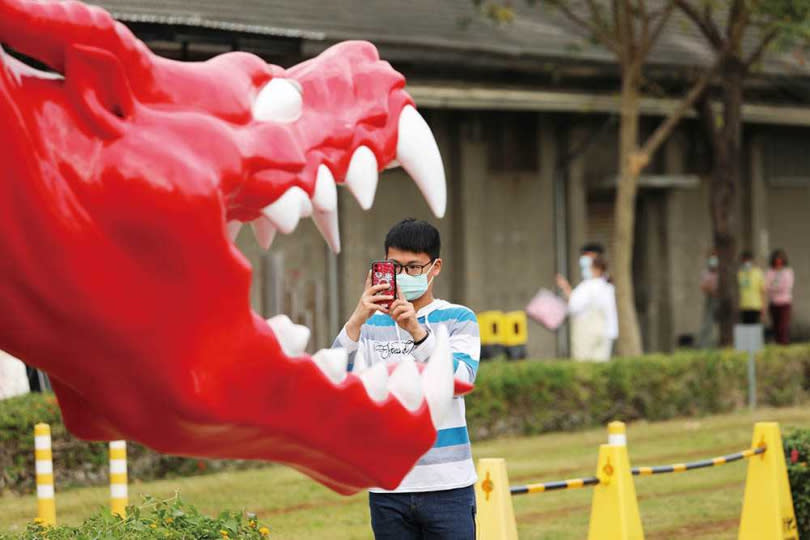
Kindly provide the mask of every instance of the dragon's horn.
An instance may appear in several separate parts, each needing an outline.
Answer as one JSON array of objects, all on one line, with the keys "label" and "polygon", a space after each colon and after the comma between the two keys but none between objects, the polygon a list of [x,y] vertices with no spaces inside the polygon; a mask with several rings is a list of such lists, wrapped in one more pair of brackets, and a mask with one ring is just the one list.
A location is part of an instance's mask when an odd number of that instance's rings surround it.
[{"label": "dragon's horn", "polygon": [[64,73],[66,58],[65,52],[69,45],[75,44],[106,50],[120,59],[128,71],[137,70],[141,72],[150,61],[150,55],[145,45],[140,41],[122,24],[116,21],[103,9],[71,0],[62,2],[44,2],[32,0],[0,0],[0,40],[19,52],[40,61],[60,73]]}]

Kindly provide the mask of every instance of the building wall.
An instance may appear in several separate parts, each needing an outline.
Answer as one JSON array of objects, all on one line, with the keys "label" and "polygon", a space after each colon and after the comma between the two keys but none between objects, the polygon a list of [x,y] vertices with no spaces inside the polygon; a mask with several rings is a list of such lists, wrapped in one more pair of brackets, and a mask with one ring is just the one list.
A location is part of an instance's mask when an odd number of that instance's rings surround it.
[{"label": "building wall", "polygon": [[[493,113],[470,111],[425,111],[444,157],[448,186],[448,211],[441,221],[432,216],[418,188],[401,168],[382,173],[373,209],[365,213],[346,189],[339,189],[339,211],[343,251],[337,259],[337,317],[330,321],[329,257],[325,244],[310,220],[305,220],[291,238],[279,236],[268,254],[261,253],[246,226],[237,242],[254,266],[253,306],[268,316],[281,311],[314,330],[312,350],[327,345],[356,305],[370,261],[384,256],[383,239],[390,225],[407,216],[429,220],[439,228],[443,242],[444,271],[436,283],[436,296],[470,306],[474,311],[522,309],[540,287],[554,288],[554,273],[564,265],[556,256],[555,226],[566,226],[569,280],[578,281],[576,261],[580,244],[587,240],[601,240],[610,253],[612,191],[603,180],[614,173],[610,144],[594,144],[567,164],[564,209],[554,209],[555,163],[561,147],[578,148],[599,122],[582,115],[571,116],[566,140],[557,140],[560,119],[535,114],[535,168],[521,168],[522,158],[510,163],[497,157],[517,144],[515,136],[499,133],[526,130],[525,118],[518,127],[508,119],[492,123]],[[694,186],[641,189],[638,199],[634,270],[638,306],[645,348],[650,351],[672,351],[681,335],[697,334],[703,314],[703,295],[698,285],[712,241],[707,178],[703,177]],[[746,149],[747,171],[739,199],[740,249],[753,248],[764,266],[771,248],[786,248],[797,276],[794,309],[794,334],[810,339],[810,242],[810,165],[786,170],[771,148],[785,145],[785,138],[810,144],[810,130],[752,129]],[[656,164],[658,174],[695,174],[688,147],[692,127],[686,125],[665,145]],[[560,352],[557,336],[530,321],[529,352],[532,357],[554,357]]]}]

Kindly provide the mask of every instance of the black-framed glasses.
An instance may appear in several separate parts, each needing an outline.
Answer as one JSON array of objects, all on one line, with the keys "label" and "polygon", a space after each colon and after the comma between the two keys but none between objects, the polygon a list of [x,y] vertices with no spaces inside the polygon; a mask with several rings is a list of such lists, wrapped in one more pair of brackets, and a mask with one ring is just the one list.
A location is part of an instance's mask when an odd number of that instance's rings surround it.
[{"label": "black-framed glasses", "polygon": [[425,264],[421,265],[417,263],[411,263],[407,265],[403,265],[395,261],[392,260],[396,274],[401,274],[404,270],[407,275],[413,276],[417,276],[423,273],[425,268],[430,266],[434,263],[436,259],[432,259],[432,260]]}]

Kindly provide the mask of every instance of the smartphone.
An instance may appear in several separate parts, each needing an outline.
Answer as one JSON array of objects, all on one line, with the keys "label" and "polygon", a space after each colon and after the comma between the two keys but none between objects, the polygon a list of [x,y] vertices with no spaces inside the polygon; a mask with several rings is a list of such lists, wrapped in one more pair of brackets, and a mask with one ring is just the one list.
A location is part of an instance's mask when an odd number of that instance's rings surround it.
[{"label": "smartphone", "polygon": [[[371,262],[371,279],[372,285],[388,284],[389,288],[379,293],[380,294],[388,295],[396,298],[397,293],[394,262],[386,260],[381,260]],[[380,305],[389,308],[393,300],[387,300],[389,301],[379,302]]]}]

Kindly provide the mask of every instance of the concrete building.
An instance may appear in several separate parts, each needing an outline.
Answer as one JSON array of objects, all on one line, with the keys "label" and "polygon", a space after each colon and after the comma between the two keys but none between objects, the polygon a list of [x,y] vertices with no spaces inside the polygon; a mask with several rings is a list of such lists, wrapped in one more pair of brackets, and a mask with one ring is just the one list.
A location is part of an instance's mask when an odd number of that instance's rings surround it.
[{"label": "concrete building", "polygon": [[[496,25],[481,15],[469,0],[399,2],[394,0],[313,2],[249,1],[105,0],[100,2],[161,55],[196,61],[230,50],[248,50],[277,65],[292,65],[343,39],[367,39],[378,45],[381,55],[407,76],[410,91],[437,136],[447,170],[449,202],[446,218],[437,224],[443,236],[446,271],[438,285],[438,294],[476,309],[522,309],[540,287],[552,287],[555,273],[573,274],[579,245],[590,239],[609,245],[615,187],[618,97],[617,69],[607,51],[585,43],[567,21],[540,9],[520,8],[514,24]],[[771,249],[786,248],[796,275],[793,334],[810,340],[810,69],[793,56],[770,57],[748,82],[744,140],[746,167],[738,209],[740,248],[751,247],[764,265]],[[699,278],[711,240],[707,190],[708,146],[695,121],[687,118],[646,170],[639,196],[634,264],[637,304],[647,351],[671,351],[681,335],[698,332],[702,306]],[[254,266],[253,304],[263,314],[286,313],[314,330],[313,348],[327,345],[356,304],[370,259],[381,258],[383,237],[389,226],[404,216],[432,219],[421,195],[402,171],[382,173],[374,209],[364,213],[346,190],[340,194],[340,226],[344,249],[338,257],[331,256],[312,223],[303,223],[293,235],[276,239],[269,253],[262,252],[246,227],[237,241]],[[643,130],[650,132],[693,77],[694,66],[706,66],[712,57],[700,38],[675,20],[653,51],[645,74],[661,95],[643,99]],[[528,352],[536,358],[566,354],[565,334],[556,335],[532,324]]]}]

